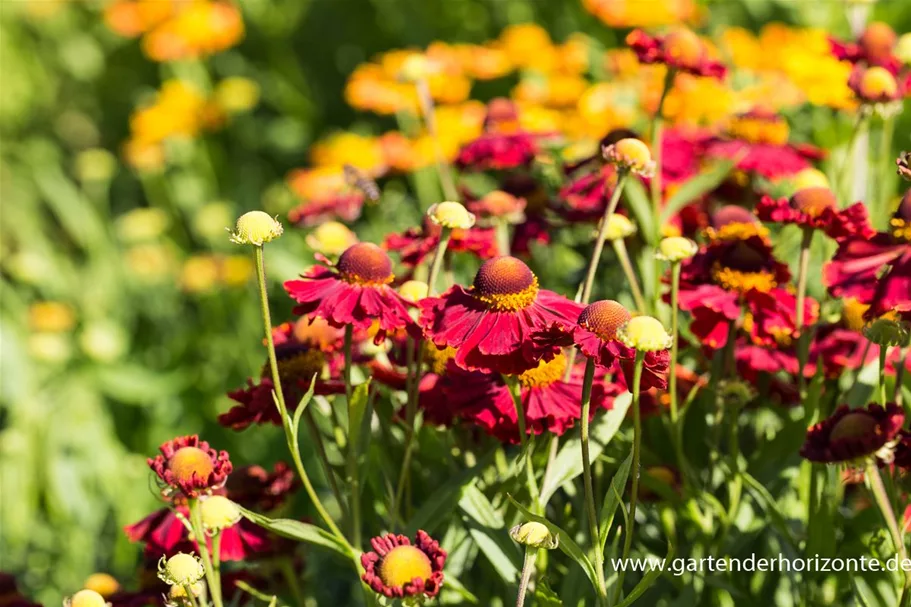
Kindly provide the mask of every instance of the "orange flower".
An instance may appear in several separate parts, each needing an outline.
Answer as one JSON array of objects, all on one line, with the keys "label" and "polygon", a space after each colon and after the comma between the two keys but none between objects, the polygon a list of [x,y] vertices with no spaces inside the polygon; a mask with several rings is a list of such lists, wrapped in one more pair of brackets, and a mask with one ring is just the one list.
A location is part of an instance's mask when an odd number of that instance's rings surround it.
[{"label": "orange flower", "polygon": [[593,14],[609,26],[619,28],[642,27],[654,27],[692,21],[696,14],[696,7],[693,0],[583,0],[582,4],[587,11]]}]

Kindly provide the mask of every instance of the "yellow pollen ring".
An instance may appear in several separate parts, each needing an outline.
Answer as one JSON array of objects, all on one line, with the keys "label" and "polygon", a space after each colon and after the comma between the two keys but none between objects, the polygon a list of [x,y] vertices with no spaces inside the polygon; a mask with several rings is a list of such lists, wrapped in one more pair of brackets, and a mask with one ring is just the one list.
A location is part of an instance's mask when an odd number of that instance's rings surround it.
[{"label": "yellow pollen ring", "polygon": [[553,360],[546,362],[542,360],[536,368],[524,372],[518,376],[518,380],[521,385],[526,388],[543,388],[562,380],[566,370],[567,362],[564,355],[560,352]]},{"label": "yellow pollen ring", "polygon": [[911,242],[911,223],[905,221],[899,218],[892,218],[890,221],[890,225],[892,229],[892,235],[896,238],[903,240],[907,242]]},{"label": "yellow pollen ring", "polygon": [[488,309],[494,311],[515,311],[526,308],[534,302],[537,296],[539,290],[538,279],[535,277],[530,285],[518,293],[496,294],[480,294],[475,287],[473,293],[474,297],[485,304]]},{"label": "yellow pollen ring", "polygon": [[426,341],[423,344],[423,360],[428,366],[430,371],[435,374],[441,375],[445,372],[449,360],[455,357],[456,349],[448,346],[442,350],[437,348],[433,343]]},{"label": "yellow pollen ring", "polygon": [[755,272],[744,272],[725,267],[717,262],[712,266],[711,274],[714,282],[725,289],[731,291],[744,292],[754,289],[763,292],[768,292],[777,285],[777,283],[773,274],[765,271]]},{"label": "yellow pollen ring", "polygon": [[380,286],[387,285],[393,282],[394,278],[394,274],[391,274],[387,277],[381,280],[370,280],[362,277],[354,273],[340,272],[339,277],[350,284],[355,284],[361,286]]},{"label": "yellow pollen ring", "polygon": [[[289,357],[278,360],[279,375],[282,382],[293,382],[300,379],[309,382],[314,375],[322,372],[326,358],[319,349],[309,349]],[[261,378],[272,378],[268,362],[262,367]]]},{"label": "yellow pollen ring", "polygon": [[705,228],[705,234],[708,239],[712,241],[725,241],[746,240],[754,236],[758,236],[764,240],[766,240],[769,234],[768,229],[763,225],[756,223],[733,222],[724,225],[718,228],[709,227]]}]

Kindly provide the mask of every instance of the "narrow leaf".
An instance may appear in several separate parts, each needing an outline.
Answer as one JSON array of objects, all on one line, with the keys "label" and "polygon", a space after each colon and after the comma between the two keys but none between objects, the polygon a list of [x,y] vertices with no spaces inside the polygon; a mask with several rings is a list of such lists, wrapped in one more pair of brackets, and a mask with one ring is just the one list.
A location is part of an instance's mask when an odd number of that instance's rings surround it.
[{"label": "narrow leaf", "polygon": [[697,198],[717,187],[727,176],[735,165],[735,161],[729,160],[721,161],[682,184],[666,203],[660,217],[660,224],[664,225],[670,218],[682,208]]},{"label": "narrow leaf", "polygon": [[352,558],[351,551],[332,534],[314,525],[291,519],[273,519],[238,506],[243,516],[255,524],[280,536],[330,549],[346,558]]},{"label": "narrow leaf", "polygon": [[647,243],[652,245],[656,245],[658,240],[658,229],[655,225],[649,196],[642,182],[637,178],[631,176],[626,180],[622,197],[625,199],[627,206],[635,217],[640,229],[640,232],[644,237]]},{"label": "narrow leaf", "polygon": [[349,436],[349,445],[356,449],[359,444],[362,425],[368,402],[370,380],[360,384],[353,388],[352,392],[351,401],[348,408],[349,412],[348,426]]},{"label": "narrow leaf", "polygon": [[[627,607],[632,604],[654,584],[663,572],[661,569],[655,568],[646,573],[634,588],[617,607]],[[668,544],[668,553],[664,560],[665,563],[672,561],[675,550],[673,544]]]},{"label": "narrow leaf", "polygon": [[599,519],[600,535],[600,548],[603,553],[616,510],[621,501],[621,497],[627,482],[632,460],[632,454],[630,454],[621,464],[615,473],[608,488],[601,510]]}]

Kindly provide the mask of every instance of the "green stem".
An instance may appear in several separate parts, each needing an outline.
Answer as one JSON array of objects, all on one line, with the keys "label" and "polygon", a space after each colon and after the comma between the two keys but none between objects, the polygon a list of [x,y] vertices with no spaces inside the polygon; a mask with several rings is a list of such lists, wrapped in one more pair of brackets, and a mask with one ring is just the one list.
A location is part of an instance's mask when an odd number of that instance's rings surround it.
[{"label": "green stem", "polygon": [[394,497],[391,513],[393,523],[405,521],[399,518],[402,497],[410,474],[410,465],[414,444],[416,411],[417,407],[416,399],[417,391],[414,385],[420,381],[420,356],[416,354],[419,344],[409,336],[406,345],[406,360],[408,367],[408,379],[406,389],[406,431],[404,456]]},{"label": "green stem", "polygon": [[659,219],[660,213],[661,191],[662,183],[661,179],[662,161],[662,149],[663,109],[667,96],[673,85],[676,73],[674,69],[668,68],[666,74],[660,98],[652,123],[651,133],[652,137],[652,156],[655,163],[655,173],[650,182],[650,191],[655,219]]},{"label": "green stem", "polygon": [[185,584],[181,587],[183,588],[187,598],[187,604],[193,607],[198,607],[199,603],[196,598],[191,585],[189,584]]},{"label": "green stem", "polygon": [[669,387],[671,434],[671,438],[680,469],[684,486],[686,486],[688,478],[687,472],[688,468],[683,450],[682,437],[683,424],[678,409],[679,405],[676,368],[678,363],[679,347],[679,287],[681,271],[681,262],[673,262],[671,268],[671,291],[670,295],[672,312],[671,321],[671,333],[672,337],[670,371],[668,379]]},{"label": "green stem", "polygon": [[630,287],[636,307],[640,314],[646,314],[647,310],[645,302],[639,283],[632,265],[623,239],[616,239],[611,242]]},{"label": "green stem", "polygon": [[289,417],[286,410],[272,335],[272,325],[267,293],[266,284],[263,247],[254,247],[257,277],[259,288],[261,309],[268,350],[268,355],[274,387],[273,394],[280,415],[288,446],[298,474],[310,499],[318,513],[328,528],[342,543],[350,548],[349,544],[323,505],[311,482],[301,459],[297,437],[293,434]]},{"label": "green stem", "polygon": [[[349,485],[349,511],[351,515],[351,534],[353,546],[361,546],[360,496],[359,475],[357,460],[359,446],[350,439],[351,433],[349,429],[349,438],[347,446],[347,470]],[[344,344],[344,380],[347,400],[349,425],[352,418],[351,410],[353,389],[351,379],[353,352],[353,328],[350,324],[345,327]]]},{"label": "green stem", "polygon": [[596,238],[594,248],[589,263],[585,280],[579,301],[584,304],[589,303],[589,299],[606,237],[608,226],[618,204],[627,176],[626,171],[621,171],[618,175],[618,180],[601,221],[599,231]]},{"label": "green stem", "polygon": [[532,572],[534,568],[534,563],[537,550],[528,546],[526,548],[523,566],[517,596],[516,607],[524,607],[526,594]]},{"label": "green stem", "polygon": [[897,364],[893,397],[893,401],[900,406],[902,405],[903,395],[902,390],[903,378],[908,360],[909,353],[911,353],[911,346],[908,346],[905,350],[903,355],[898,359]]},{"label": "green stem", "polygon": [[581,442],[586,511],[588,516],[589,528],[594,555],[599,597],[604,598],[606,594],[606,584],[604,574],[603,553],[600,542],[600,531],[598,522],[597,505],[594,496],[589,441],[589,425],[592,387],[595,370],[595,361],[588,357],[586,364],[582,391],[581,424]]},{"label": "green stem", "polygon": [[279,563],[279,568],[292,595],[298,607],[304,607],[306,603],[302,590],[295,574],[291,560],[283,557]]},{"label": "green stem", "polygon": [[848,174],[853,175],[853,171],[848,171],[849,163],[853,161],[855,143],[865,121],[865,113],[858,111],[857,116],[852,128],[845,155],[842,160],[839,170],[835,175],[835,179],[837,184],[837,190],[843,201],[849,200],[851,193],[850,189],[845,192],[845,179]]},{"label": "green stem", "polygon": [[890,116],[883,119],[882,125],[879,156],[878,160],[879,166],[877,167],[881,172],[880,177],[876,180],[878,187],[877,206],[879,210],[878,217],[885,217],[888,211],[889,195],[887,187],[892,178],[892,173],[895,167],[893,160],[891,149],[895,122],[895,118]]},{"label": "green stem", "polygon": [[459,197],[450,165],[445,157],[438,135],[436,125],[434,103],[427,81],[421,78],[416,84],[419,102],[424,115],[425,127],[433,143],[437,169],[443,191],[447,199],[451,201],[458,201]]},{"label": "green stem", "polygon": [[[625,561],[629,556],[635,525],[635,518],[638,499],[640,455],[641,435],[640,389],[642,372],[644,363],[645,352],[637,349],[636,354],[632,387],[632,405],[634,416],[634,435],[632,449],[632,462],[631,466],[632,476],[628,521],[628,526],[625,533],[622,557]],[[623,582],[625,571],[621,569],[617,580],[614,600],[615,604],[622,591]]]},{"label": "green stem", "polygon": [[433,295],[435,288],[435,284],[440,271],[445,254],[451,235],[451,229],[443,227],[440,234],[439,242],[437,246],[430,270],[427,283],[428,287],[428,296]]},{"label": "green stem", "polygon": [[219,588],[222,588],[220,568],[220,548],[222,533],[219,529],[212,537],[212,559],[214,572],[216,583]]},{"label": "green stem", "polygon": [[336,500],[342,512],[343,517],[347,517],[347,509],[330,462],[329,461],[323,438],[312,412],[312,410],[308,407],[304,414],[310,435],[318,454],[324,474]]},{"label": "green stem", "polygon": [[806,396],[806,381],[804,375],[804,369],[807,361],[809,341],[807,332],[803,331],[804,317],[804,312],[811,247],[813,234],[813,229],[804,228],[799,255],[795,324],[798,337],[798,384],[800,397],[802,404]]},{"label": "green stem", "polygon": [[501,218],[496,220],[495,227],[495,233],[498,251],[498,255],[510,255],[511,249],[511,244],[509,224],[505,219]]},{"label": "green stem", "polygon": [[885,405],[887,401],[886,390],[886,361],[889,346],[885,345],[879,345],[879,396],[881,405]]},{"label": "green stem", "polygon": [[[869,487],[884,518],[893,542],[900,564],[908,558],[901,531],[887,493],[875,459],[871,458],[867,466],[866,475],[869,482]],[[911,571],[904,571],[904,581],[901,591],[902,597],[901,604],[906,606],[911,599]]]},{"label": "green stem", "polygon": [[526,475],[526,479],[529,492],[532,503],[532,511],[539,514],[540,506],[539,492],[533,465],[532,454],[528,444],[524,406],[522,400],[521,387],[515,376],[504,375],[503,378],[508,387],[512,397],[517,417],[517,423],[519,431],[521,449],[525,456],[524,466]]},{"label": "green stem", "polygon": [[207,544],[206,538],[207,538],[202,521],[199,500],[198,498],[191,498],[187,501],[190,514],[190,520],[197,546],[204,565],[206,580],[209,587],[211,597],[214,607],[223,607],[221,592],[221,588],[218,583],[213,564]]}]

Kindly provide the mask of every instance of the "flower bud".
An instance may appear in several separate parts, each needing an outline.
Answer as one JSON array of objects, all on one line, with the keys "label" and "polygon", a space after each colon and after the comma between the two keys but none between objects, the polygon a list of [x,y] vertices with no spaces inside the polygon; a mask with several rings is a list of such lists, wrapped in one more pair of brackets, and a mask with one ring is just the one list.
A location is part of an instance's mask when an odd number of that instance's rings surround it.
[{"label": "flower bud", "polygon": [[406,299],[412,302],[416,302],[427,297],[428,295],[428,286],[425,282],[414,280],[408,280],[399,287],[399,294]]},{"label": "flower bud", "polygon": [[65,607],[106,607],[107,603],[102,595],[95,590],[87,589],[83,589],[71,596],[65,603]]},{"label": "flower bud", "polygon": [[261,246],[279,237],[283,232],[282,224],[275,218],[262,211],[251,211],[241,216],[237,221],[235,229],[230,238],[231,242],[238,244],[251,244],[257,246]]},{"label": "flower bud", "polygon": [[800,171],[794,176],[793,180],[794,192],[809,188],[814,188],[819,187],[826,188],[830,187],[829,180],[823,172],[814,168],[805,168]]},{"label": "flower bud", "polygon": [[606,239],[610,241],[623,239],[635,233],[637,227],[625,216],[615,213],[614,212],[609,219],[606,231]]},{"label": "flower bud", "polygon": [[663,239],[659,244],[656,256],[659,259],[671,262],[676,263],[694,256],[698,250],[698,247],[694,241],[684,237],[675,236]]},{"label": "flower bud", "polygon": [[306,244],[315,251],[328,256],[338,256],[350,247],[358,242],[358,238],[348,227],[341,223],[336,221],[330,221],[317,226],[305,239]]},{"label": "flower bud", "polygon": [[911,33],[904,33],[899,38],[895,50],[895,55],[906,65],[911,65]]},{"label": "flower bud", "polygon": [[[171,599],[182,599],[187,597],[186,588],[182,585],[172,585],[168,593],[168,597]],[[201,580],[189,586],[191,591],[195,597],[200,597],[205,589],[205,585]]]},{"label": "flower bud", "polygon": [[617,338],[627,346],[644,352],[665,350],[672,346],[672,337],[668,334],[659,320],[649,316],[639,316],[631,319],[617,330]]},{"label": "flower bud", "polygon": [[434,224],[451,229],[468,229],[474,226],[476,218],[474,214],[470,212],[459,202],[445,201],[431,206],[427,212],[427,216]]},{"label": "flower bud", "polygon": [[158,577],[163,581],[171,585],[191,585],[201,580],[205,574],[205,570],[203,565],[199,558],[192,554],[178,553],[169,558],[162,557],[158,565]]},{"label": "flower bud", "polygon": [[871,342],[883,347],[896,346],[904,346],[908,345],[911,338],[911,327],[908,323],[891,319],[887,317],[880,317],[864,327],[863,332],[864,336]]},{"label": "flower bud", "polygon": [[105,597],[115,594],[120,588],[120,584],[112,575],[101,572],[90,574],[83,584],[85,589],[92,590]]},{"label": "flower bud", "polygon": [[226,497],[219,495],[213,495],[201,502],[200,511],[203,525],[206,530],[213,531],[218,531],[232,526],[238,522],[241,517],[241,513],[237,505],[232,501]]},{"label": "flower bud", "polygon": [[623,171],[629,171],[642,176],[649,176],[653,174],[655,168],[655,164],[652,159],[650,150],[646,144],[640,140],[633,138],[625,138],[612,145],[605,146],[602,150],[603,158]]},{"label": "flower bud", "polygon": [[551,534],[546,525],[538,522],[530,521],[511,528],[510,535],[513,540],[528,547],[551,550],[558,547],[559,543],[558,536]]}]

